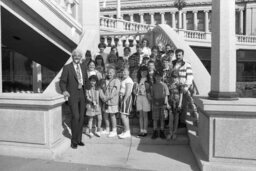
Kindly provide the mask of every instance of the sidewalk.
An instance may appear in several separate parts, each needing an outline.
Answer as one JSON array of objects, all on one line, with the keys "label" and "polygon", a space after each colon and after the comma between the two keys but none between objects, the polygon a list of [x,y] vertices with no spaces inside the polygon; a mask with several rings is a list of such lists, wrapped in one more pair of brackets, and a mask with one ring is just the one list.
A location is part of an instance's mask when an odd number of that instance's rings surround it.
[{"label": "sidewalk", "polygon": [[199,171],[195,160],[190,148],[187,144],[187,140],[181,135],[176,141],[176,143],[160,139],[152,140],[149,136],[143,139],[132,137],[127,139],[109,138],[104,136],[100,138],[94,137],[90,139],[85,135],[83,135],[83,140],[86,145],[75,150],[70,148],[61,156],[53,161],[49,161],[37,159],[29,159],[12,157],[0,156],[0,161],[1,171],[53,171],[83,171],[81,170],[96,171],[100,170],[107,171],[125,171],[144,170],[175,171]]},{"label": "sidewalk", "polygon": [[149,136],[145,138],[141,139],[133,136],[127,139],[109,138],[105,136],[100,138],[94,137],[90,139],[84,134],[83,139],[86,145],[83,147],[78,147],[78,150],[69,149],[59,158],[56,159],[56,161],[61,162],[67,162],[91,165],[113,167],[131,169],[148,170],[171,171],[199,171],[194,157],[190,148],[187,144],[188,143],[184,135],[180,135],[176,141],[169,142],[166,140],[162,140],[159,138],[153,141]]},{"label": "sidewalk", "polygon": [[130,169],[129,169],[117,167],[97,166],[84,164],[76,164],[59,162],[51,161],[36,159],[27,159],[23,158],[13,157],[0,156],[0,163],[1,171],[142,171],[144,170]]}]

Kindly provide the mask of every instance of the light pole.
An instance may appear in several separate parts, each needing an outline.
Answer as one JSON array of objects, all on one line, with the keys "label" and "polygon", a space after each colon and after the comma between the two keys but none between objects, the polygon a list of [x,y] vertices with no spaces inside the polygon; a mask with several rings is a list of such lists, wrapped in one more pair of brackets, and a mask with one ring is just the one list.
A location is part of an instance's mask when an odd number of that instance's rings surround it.
[{"label": "light pole", "polygon": [[173,4],[175,8],[176,7],[178,10],[178,15],[179,13],[178,20],[178,33],[181,28],[182,28],[181,15],[181,11],[186,5],[186,0],[175,0]]}]

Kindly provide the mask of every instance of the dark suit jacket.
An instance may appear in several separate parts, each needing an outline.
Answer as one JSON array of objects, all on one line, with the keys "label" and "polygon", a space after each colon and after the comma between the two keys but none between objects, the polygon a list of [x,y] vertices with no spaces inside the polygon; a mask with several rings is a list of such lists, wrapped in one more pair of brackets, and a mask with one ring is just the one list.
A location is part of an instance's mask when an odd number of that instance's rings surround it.
[{"label": "dark suit jacket", "polygon": [[[63,69],[59,84],[62,92],[67,91],[70,93],[69,102],[71,99],[71,101],[76,99],[80,97],[82,95],[84,98],[85,101],[85,94],[82,92],[86,92],[78,89],[78,80],[77,75],[75,69],[73,65],[73,62],[71,62],[63,67]],[[83,80],[83,85],[85,85],[81,88],[84,89],[86,85],[87,83],[88,85],[88,78],[86,70],[87,70],[85,65],[83,64],[81,64],[80,67],[82,72]]]}]

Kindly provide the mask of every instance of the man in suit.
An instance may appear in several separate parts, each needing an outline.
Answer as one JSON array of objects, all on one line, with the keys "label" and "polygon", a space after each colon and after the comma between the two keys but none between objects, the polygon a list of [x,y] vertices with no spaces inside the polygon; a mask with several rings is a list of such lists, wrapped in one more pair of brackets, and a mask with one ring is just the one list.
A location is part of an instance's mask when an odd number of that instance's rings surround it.
[{"label": "man in suit", "polygon": [[74,50],[72,53],[72,59],[73,61],[67,65],[63,66],[63,71],[59,82],[60,88],[63,93],[65,99],[68,99],[69,106],[71,110],[72,114],[71,125],[72,138],[71,139],[71,148],[76,149],[78,145],[80,146],[84,146],[84,143],[82,141],[82,131],[84,120],[84,115],[86,107],[85,100],[86,102],[85,91],[85,86],[88,80],[85,66],[80,64],[82,56],[82,52],[79,50]]}]

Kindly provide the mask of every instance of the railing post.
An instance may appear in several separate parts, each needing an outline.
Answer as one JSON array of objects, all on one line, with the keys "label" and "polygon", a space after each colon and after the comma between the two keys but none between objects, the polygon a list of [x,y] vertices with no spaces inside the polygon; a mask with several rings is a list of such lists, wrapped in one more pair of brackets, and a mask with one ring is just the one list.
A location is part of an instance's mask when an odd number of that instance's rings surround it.
[{"label": "railing post", "polygon": [[183,39],[185,38],[185,34],[183,29],[179,29],[178,32],[179,36]]},{"label": "railing post", "polygon": [[116,24],[116,28],[119,30],[123,30],[124,26],[124,24],[122,20],[118,19],[117,18]]}]

